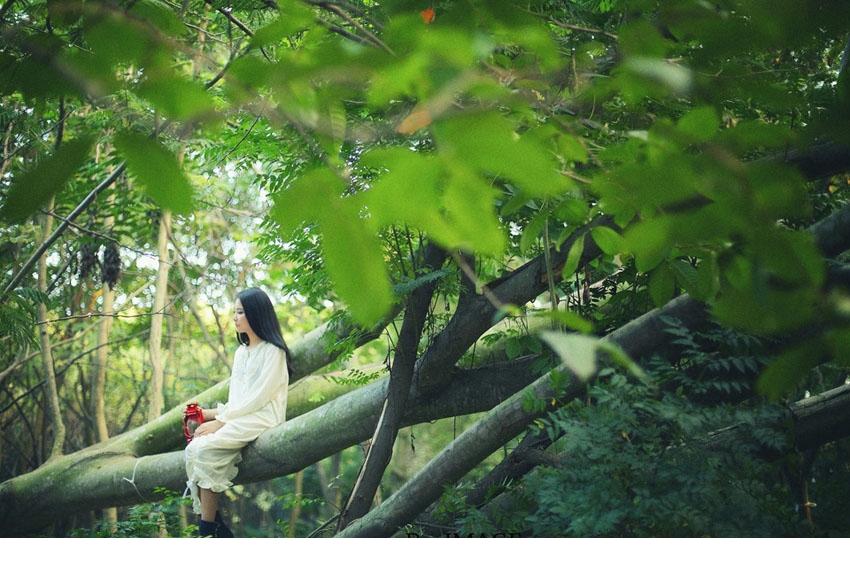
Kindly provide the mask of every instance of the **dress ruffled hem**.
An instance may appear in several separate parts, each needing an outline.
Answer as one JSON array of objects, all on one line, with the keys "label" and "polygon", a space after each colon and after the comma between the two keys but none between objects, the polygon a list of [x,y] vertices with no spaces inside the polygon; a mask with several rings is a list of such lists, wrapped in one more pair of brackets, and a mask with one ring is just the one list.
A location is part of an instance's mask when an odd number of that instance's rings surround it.
[{"label": "dress ruffled hem", "polygon": [[191,457],[187,461],[187,469],[190,469],[188,476],[187,486],[183,494],[184,497],[190,494],[192,501],[194,514],[201,514],[201,504],[199,494],[199,488],[209,489],[214,492],[219,493],[223,492],[230,488],[233,484],[232,480],[238,475],[238,471],[237,464],[242,461],[241,452],[236,452],[230,463],[225,467],[224,474],[224,478],[218,480],[214,479],[200,466]]}]

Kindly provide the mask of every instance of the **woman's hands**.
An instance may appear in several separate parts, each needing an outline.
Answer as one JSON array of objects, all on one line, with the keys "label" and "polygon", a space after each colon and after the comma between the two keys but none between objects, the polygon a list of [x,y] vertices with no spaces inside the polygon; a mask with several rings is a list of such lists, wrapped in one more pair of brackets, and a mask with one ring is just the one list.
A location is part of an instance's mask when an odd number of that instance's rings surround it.
[{"label": "woman's hands", "polygon": [[213,434],[225,425],[220,421],[215,420],[211,420],[203,423],[195,430],[193,437],[198,437],[203,436],[209,434]]}]

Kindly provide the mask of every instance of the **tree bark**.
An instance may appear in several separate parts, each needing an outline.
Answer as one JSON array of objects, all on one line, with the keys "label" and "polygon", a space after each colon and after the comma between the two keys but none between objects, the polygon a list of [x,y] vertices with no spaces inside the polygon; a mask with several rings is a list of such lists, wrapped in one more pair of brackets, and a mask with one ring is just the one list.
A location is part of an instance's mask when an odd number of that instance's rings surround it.
[{"label": "tree bark", "polygon": [[[44,369],[48,388],[46,393],[53,427],[53,440],[49,460],[62,455],[66,431],[60,408],[57,382],[55,373],[53,355],[49,337],[48,324],[39,325],[39,332],[42,362]],[[47,257],[43,255],[39,258],[38,267],[38,290],[47,293]],[[46,213],[42,226],[42,233],[45,240],[51,231],[53,217]],[[48,320],[46,303],[40,302],[38,306],[38,315],[40,320]],[[52,196],[47,205],[47,210],[52,211],[55,200]]]},{"label": "tree bark", "polygon": [[[325,323],[307,334],[291,347],[296,371],[290,378],[287,412],[289,419],[304,414],[326,402],[353,390],[357,386],[338,382],[337,377],[345,371],[309,377],[309,373],[327,365],[336,357],[336,353],[327,351],[325,345],[353,337],[358,346],[368,342],[380,335],[384,327],[397,313],[397,308],[383,321],[371,329],[363,329],[346,320],[335,324]],[[103,442],[64,456],[56,461],[48,463],[33,472],[7,480],[12,481],[35,474],[47,480],[64,469],[77,466],[84,466],[99,454],[134,457],[160,453],[181,448],[184,442],[182,435],[182,403],[154,421]],[[215,401],[226,401],[227,379],[197,396],[187,400],[200,402],[204,406],[211,406]],[[5,510],[5,504],[0,500],[0,510]],[[97,509],[96,505],[87,509]]]},{"label": "tree bark", "polygon": [[291,538],[295,538],[297,522],[300,516],[302,505],[301,501],[303,494],[303,481],[304,471],[300,469],[295,475],[294,479],[295,485],[294,493],[295,497],[295,504],[291,512],[288,527],[287,536]]},{"label": "tree bark", "polygon": [[[109,337],[113,320],[112,316],[113,312],[114,292],[107,282],[103,282],[101,290],[103,301],[102,312],[105,316],[100,318],[95,358],[95,373],[93,387],[93,405],[98,441],[103,442],[109,439],[109,435],[106,416],[105,403],[105,391],[106,377],[109,353]],[[104,222],[104,226],[107,232],[114,224],[114,218],[111,214]],[[114,195],[110,195],[108,202],[110,207],[114,202]]]},{"label": "tree bark", "polygon": [[[182,451],[158,454],[136,458],[108,443],[85,449],[74,455],[59,457],[54,464],[8,480],[0,485],[0,533],[10,536],[37,531],[63,515],[93,509],[157,500],[161,495],[154,491],[158,486],[181,491],[185,486],[185,470]],[[379,409],[386,395],[388,378],[361,387],[267,431],[243,450],[243,461],[235,483],[255,482],[296,472],[345,448],[367,439],[374,430]],[[534,379],[532,368],[537,356],[528,356],[511,362],[467,370],[455,370],[451,385],[439,396],[427,399],[411,398],[407,403],[411,408],[402,421],[403,426],[459,415],[481,412],[494,406]]]},{"label": "tree bark", "polygon": [[151,319],[151,329],[149,341],[149,347],[152,369],[150,386],[148,390],[149,398],[147,421],[151,422],[161,415],[164,403],[163,394],[162,334],[162,329],[168,290],[167,286],[170,263],[168,256],[168,235],[170,231],[171,219],[171,210],[163,210],[159,225],[158,242],[158,252],[159,264],[157,278],[157,283]]},{"label": "tree bark", "polygon": [[[419,515],[441,496],[445,487],[458,481],[481,461],[526,429],[537,417],[573,399],[585,390],[585,383],[571,376],[563,392],[554,389],[552,376],[556,370],[568,374],[565,366],[561,365],[533,382],[490,411],[481,419],[461,434],[383,504],[336,535],[346,537],[388,537]],[[633,357],[648,353],[667,340],[662,317],[673,317],[679,319],[684,327],[693,327],[703,322],[707,316],[704,306],[687,296],[680,296],[661,308],[655,309],[609,334],[603,339],[617,344],[628,354]],[[542,408],[524,409],[528,398],[546,400]]]},{"label": "tree bark", "polygon": [[[573,399],[584,390],[585,385],[573,377],[563,393],[553,391],[548,373],[504,403],[495,408],[449,445],[381,506],[336,535],[373,537],[388,536],[416,517],[441,496],[445,486],[454,484],[482,460],[520,433],[542,412],[536,411],[525,413],[522,409],[524,397],[532,395],[538,399],[557,399],[562,403]],[[603,340],[610,340],[618,344],[633,358],[639,353],[646,354],[663,344],[666,338],[660,316],[668,316],[679,319],[685,327],[693,328],[707,319],[703,305],[683,294],[660,309],[655,309],[606,336]],[[826,256],[834,255],[846,249],[850,243],[850,206],[847,206],[809,228],[817,244]],[[546,403],[544,413],[555,407],[556,403]],[[835,237],[836,233],[847,238],[842,240]]]},{"label": "tree bark", "polygon": [[[366,514],[371,506],[392,453],[400,422],[405,412],[422,332],[436,284],[435,280],[414,290],[409,296],[392,366],[387,395],[382,408],[377,427],[373,435],[361,469],[345,508],[341,511],[337,529],[342,530],[353,520]],[[428,273],[439,269],[447,255],[443,249],[432,243],[427,246],[424,263]]]}]

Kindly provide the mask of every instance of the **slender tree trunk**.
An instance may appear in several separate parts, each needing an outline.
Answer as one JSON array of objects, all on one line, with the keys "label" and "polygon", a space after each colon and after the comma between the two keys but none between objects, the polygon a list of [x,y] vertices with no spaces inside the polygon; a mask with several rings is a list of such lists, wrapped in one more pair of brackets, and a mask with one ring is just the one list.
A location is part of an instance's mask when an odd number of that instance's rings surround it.
[{"label": "slender tree trunk", "polygon": [[[104,442],[109,439],[109,433],[106,412],[105,393],[107,372],[109,356],[109,338],[113,322],[114,304],[114,292],[108,283],[104,281],[99,292],[103,300],[101,311],[105,316],[100,317],[94,366],[94,377],[92,389],[92,402],[97,441]],[[118,517],[117,508],[104,508],[103,519],[111,532],[115,532]],[[110,193],[107,202],[107,208],[111,213],[104,219],[104,233],[108,233],[114,225],[114,217],[111,212],[114,202],[114,193]],[[99,145],[96,149],[95,161],[99,163],[101,156],[101,149]]]},{"label": "slender tree trunk", "polygon": [[[409,395],[418,353],[418,347],[435,287],[436,280],[414,290],[409,297],[393,363],[387,396],[366,456],[346,507],[341,513],[337,528],[341,531],[352,521],[366,514],[373,503],[386,467],[389,462],[401,420],[405,412],[407,399]],[[429,273],[440,268],[446,257],[446,252],[434,244],[429,244],[426,249],[424,265]]]},{"label": "slender tree trunk", "polygon": [[[39,331],[42,363],[47,381],[46,395],[49,406],[54,436],[49,458],[60,456],[63,452],[63,448],[66,431],[61,412],[52,350],[49,335],[49,325],[45,323],[39,326]],[[46,294],[47,288],[47,256],[43,255],[39,258],[38,267],[38,290]],[[43,238],[47,237],[52,229],[53,217],[49,214],[45,214],[42,229]],[[38,306],[38,315],[40,320],[48,320],[48,313],[46,304],[42,302]],[[55,200],[52,196],[47,205],[48,212],[52,212]]]},{"label": "slender tree trunk", "polygon": [[170,262],[168,257],[167,238],[170,231],[171,215],[170,210],[163,210],[159,225],[158,242],[158,248],[159,266],[157,278],[157,284],[151,319],[151,329],[149,341],[149,349],[152,369],[149,392],[149,404],[147,418],[149,422],[158,418],[163,410],[163,381],[162,346],[162,333],[164,313],[167,297],[167,284]]},{"label": "slender tree trunk", "polygon": [[299,518],[301,513],[302,505],[301,500],[303,496],[303,483],[304,471],[302,470],[296,473],[294,478],[295,486],[295,492],[294,494],[296,499],[295,504],[291,512],[288,528],[287,536],[291,538],[295,537],[297,524]]}]

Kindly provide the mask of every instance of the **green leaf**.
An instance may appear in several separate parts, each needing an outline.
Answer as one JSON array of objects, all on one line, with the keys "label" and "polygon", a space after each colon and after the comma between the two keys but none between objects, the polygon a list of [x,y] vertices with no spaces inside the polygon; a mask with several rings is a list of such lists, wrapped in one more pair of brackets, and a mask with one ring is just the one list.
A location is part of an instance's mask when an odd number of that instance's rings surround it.
[{"label": "green leaf", "polygon": [[576,313],[572,311],[566,311],[560,310],[554,311],[548,310],[534,313],[532,316],[554,320],[559,323],[569,328],[585,334],[592,332],[593,328],[592,323]]},{"label": "green leaf", "polygon": [[23,221],[35,212],[55,194],[63,188],[76,170],[85,162],[94,141],[93,137],[81,137],[63,143],[53,155],[44,159],[32,169],[15,177],[10,188],[0,214],[5,221],[12,223],[18,223]]},{"label": "green leaf", "polygon": [[528,203],[530,199],[528,195],[524,194],[521,190],[511,187],[505,194],[506,202],[503,197],[503,203],[499,212],[502,217],[504,218],[512,215]]},{"label": "green leaf", "polygon": [[328,210],[320,224],[323,236],[323,250],[327,269],[341,298],[346,302],[354,319],[365,327],[371,326],[387,313],[393,303],[393,296],[380,242],[374,232],[368,229],[366,222],[359,217],[355,208],[343,199],[337,198],[326,204]]},{"label": "green leaf", "polygon": [[647,386],[652,386],[649,376],[644,371],[617,343],[609,340],[600,340],[597,346],[598,351],[608,354],[613,362],[619,365],[633,375]]},{"label": "green leaf", "polygon": [[634,57],[626,60],[623,66],[634,73],[659,84],[666,88],[672,94],[684,95],[690,90],[693,84],[693,72],[689,69],[662,59],[642,57]]},{"label": "green leaf", "polygon": [[125,158],[129,172],[144,186],[149,196],[160,206],[179,214],[188,214],[193,210],[192,197],[193,189],[174,154],[157,141],[133,132],[125,131],[115,137],[115,146]]},{"label": "green leaf", "polygon": [[[846,367],[850,367],[850,328],[839,328],[828,333],[828,339],[832,349],[832,354],[837,364]],[[844,296],[841,301],[845,303],[841,308],[846,309],[850,306],[850,300]]]},{"label": "green leaf", "polygon": [[521,355],[522,351],[522,345],[518,336],[513,336],[506,340],[505,345],[505,352],[508,359],[511,360],[515,359]]},{"label": "green leaf", "polygon": [[453,160],[475,168],[483,173],[510,179],[531,196],[550,196],[562,194],[570,185],[569,181],[558,173],[558,165],[551,152],[539,141],[530,136],[520,136],[515,133],[513,124],[495,112],[462,114],[433,125],[439,153]]},{"label": "green leaf", "polygon": [[341,197],[346,184],[330,170],[324,167],[318,167],[307,171],[295,180],[290,188],[276,194],[271,215],[280,226],[283,236],[289,236],[291,232],[305,222],[317,222],[322,236],[322,249],[326,267],[337,293],[346,302],[353,318],[362,325],[369,327],[387,313],[394,299],[381,245],[374,231],[374,225],[360,217],[360,200]]},{"label": "green leaf", "polygon": [[697,270],[689,263],[685,261],[677,260],[667,264],[674,274],[676,280],[681,287],[691,295],[695,297],[700,294],[700,290]]},{"label": "green leaf", "polygon": [[139,94],[150,102],[167,116],[174,119],[181,120],[191,119],[210,112],[214,110],[215,106],[212,96],[199,84],[171,72],[162,72],[153,74],[139,86]]},{"label": "green leaf", "polygon": [[589,208],[587,203],[584,199],[567,197],[557,206],[553,212],[555,217],[565,222],[573,224],[584,224],[589,212]]},{"label": "green leaf", "polygon": [[440,213],[439,207],[441,198],[438,189],[439,183],[445,174],[440,162],[432,155],[419,153],[400,148],[383,148],[369,151],[361,157],[361,164],[373,168],[388,169],[372,182],[370,189],[364,193],[364,199],[375,222],[379,226],[402,223],[421,228],[441,243],[451,248],[458,239],[448,222]]},{"label": "green leaf", "polygon": [[86,40],[98,60],[102,60],[109,64],[120,62],[135,62],[140,60],[148,47],[148,36],[138,25],[110,13],[85,33]]},{"label": "green leaf", "polygon": [[695,299],[705,301],[714,297],[719,290],[720,286],[720,273],[716,257],[712,255],[700,261],[696,269],[697,280],[696,281],[696,292],[692,293]]},{"label": "green leaf", "polygon": [[580,334],[571,334],[552,331],[541,331],[539,335],[561,359],[564,364],[581,380],[586,381],[596,373],[596,357],[599,338],[587,336]]},{"label": "green leaf", "polygon": [[525,254],[540,234],[549,218],[549,213],[545,210],[539,212],[533,216],[521,234],[519,248],[520,246],[520,253]]},{"label": "green leaf", "polygon": [[798,346],[783,353],[763,371],[756,384],[756,391],[774,401],[793,390],[795,386],[805,378],[810,370],[821,362],[826,352],[825,343],[818,338],[809,340]]},{"label": "green leaf", "polygon": [[720,123],[720,119],[715,108],[710,106],[703,106],[690,111],[681,118],[677,124],[677,130],[685,135],[693,142],[703,142],[709,140],[719,131]]},{"label": "green leaf", "polygon": [[180,20],[166,4],[158,0],[141,0],[134,3],[129,12],[137,17],[149,22],[167,35],[178,36],[183,32],[184,27]]},{"label": "green leaf", "polygon": [[652,271],[648,283],[650,295],[655,305],[659,307],[664,305],[672,298],[675,291],[675,279],[673,273],[664,263]]},{"label": "green leaf", "polygon": [[498,193],[495,188],[485,182],[477,175],[465,168],[454,166],[450,178],[446,185],[443,200],[446,217],[451,225],[453,234],[456,239],[456,245],[467,247],[484,255],[497,257],[503,254],[507,246],[507,237],[497,217],[494,201]]},{"label": "green leaf", "polygon": [[638,223],[629,228],[624,236],[627,249],[634,255],[637,269],[645,273],[650,271],[669,255],[670,250],[669,235],[669,221],[664,217],[656,217]]},{"label": "green leaf", "polygon": [[314,16],[308,6],[300,2],[284,1],[278,2],[280,14],[274,21],[256,30],[248,45],[257,48],[277,43],[282,39],[308,27],[314,22]]},{"label": "green leaf", "polygon": [[329,202],[339,197],[345,187],[342,180],[326,167],[318,167],[306,171],[293,181],[291,187],[274,194],[274,204],[271,210],[271,215],[280,227],[282,236],[287,237],[297,228],[305,222],[315,222],[327,219],[324,203]]},{"label": "green leaf", "polygon": [[569,161],[584,163],[588,160],[588,153],[586,148],[581,139],[575,136],[567,134],[562,134],[557,137],[557,144],[563,158]]},{"label": "green leaf", "polygon": [[573,243],[568,253],[562,272],[562,278],[565,280],[573,274],[577,269],[584,250],[584,240],[586,233],[578,237]]},{"label": "green leaf", "polygon": [[621,252],[624,248],[624,240],[621,234],[609,227],[605,226],[596,226],[591,231],[591,235],[596,244],[604,253],[612,256]]}]

